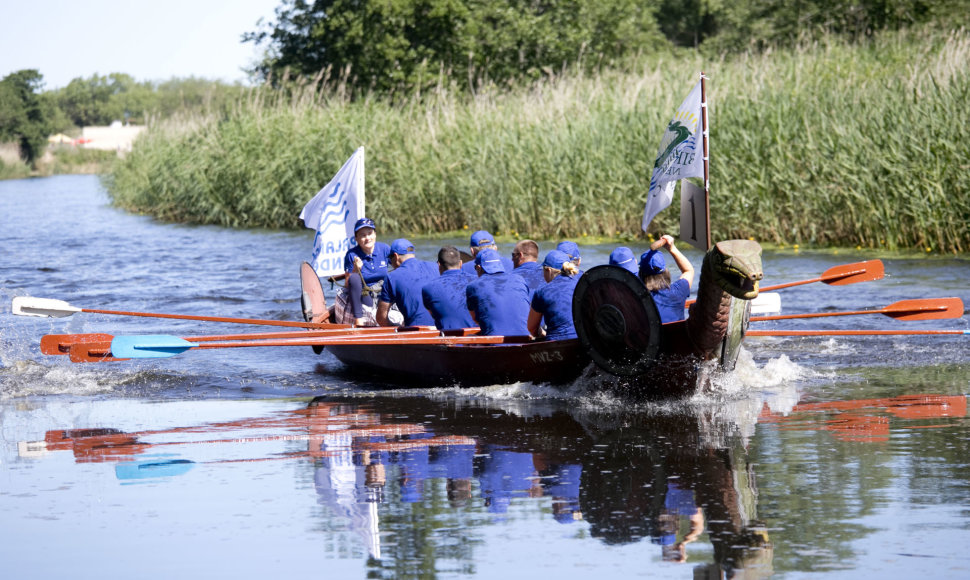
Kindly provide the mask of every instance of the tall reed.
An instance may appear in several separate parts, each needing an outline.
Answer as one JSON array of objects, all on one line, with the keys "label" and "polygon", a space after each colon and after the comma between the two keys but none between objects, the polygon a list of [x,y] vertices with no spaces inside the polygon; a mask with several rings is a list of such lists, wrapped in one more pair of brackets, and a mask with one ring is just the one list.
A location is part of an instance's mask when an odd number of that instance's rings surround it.
[{"label": "tall reed", "polygon": [[[748,237],[775,242],[965,251],[970,245],[970,141],[966,127],[970,126],[970,35],[965,31],[942,33],[925,31],[886,34],[860,46],[833,40],[791,50],[705,62],[695,53],[640,58],[621,69],[605,70],[593,75],[564,70],[530,86],[510,89],[486,87],[471,96],[442,81],[434,93],[348,101],[340,83],[323,78],[283,91],[256,89],[227,113],[180,121],[148,130],[105,180],[117,205],[168,220],[236,226],[295,227],[301,207],[326,183],[358,146],[366,146],[367,213],[390,231],[421,233],[452,231],[466,226],[543,239],[588,235],[637,236],[652,166],[664,127],[703,69],[707,74],[711,124],[711,206],[714,238]],[[678,211],[672,208],[659,214],[650,231],[677,232]]]}]

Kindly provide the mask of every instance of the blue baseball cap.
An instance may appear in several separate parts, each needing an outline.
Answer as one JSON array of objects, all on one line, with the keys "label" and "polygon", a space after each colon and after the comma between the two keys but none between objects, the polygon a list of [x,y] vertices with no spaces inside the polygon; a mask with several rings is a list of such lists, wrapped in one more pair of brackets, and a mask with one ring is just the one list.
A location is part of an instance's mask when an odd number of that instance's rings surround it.
[{"label": "blue baseball cap", "polygon": [[484,272],[490,274],[506,272],[502,262],[501,257],[497,251],[489,248],[477,253],[475,257],[475,264],[481,267]]},{"label": "blue baseball cap", "polygon": [[563,241],[558,244],[556,249],[564,253],[569,257],[571,261],[575,261],[580,258],[580,253],[578,245],[574,242],[570,241]]},{"label": "blue baseball cap", "polygon": [[478,247],[484,245],[490,245],[494,243],[494,238],[489,232],[482,230],[472,233],[470,240],[470,247]]},{"label": "blue baseball cap", "polygon": [[390,246],[391,253],[401,255],[414,253],[414,245],[406,239],[401,238],[393,241]]},{"label": "blue baseball cap", "polygon": [[543,266],[558,270],[562,270],[563,263],[571,261],[569,256],[565,253],[559,250],[553,250],[548,252],[543,262]]},{"label": "blue baseball cap", "polygon": [[658,250],[649,250],[641,255],[639,263],[639,273],[641,276],[648,275],[654,275],[662,273],[666,268],[664,257]]},{"label": "blue baseball cap", "polygon": [[367,227],[371,228],[376,230],[376,226],[374,221],[370,218],[364,217],[356,221],[354,228],[355,233],[361,229]]},{"label": "blue baseball cap", "polygon": [[609,259],[609,264],[615,266],[621,267],[629,271],[635,275],[638,273],[638,264],[635,256],[632,250],[627,247],[616,247],[611,253]]}]

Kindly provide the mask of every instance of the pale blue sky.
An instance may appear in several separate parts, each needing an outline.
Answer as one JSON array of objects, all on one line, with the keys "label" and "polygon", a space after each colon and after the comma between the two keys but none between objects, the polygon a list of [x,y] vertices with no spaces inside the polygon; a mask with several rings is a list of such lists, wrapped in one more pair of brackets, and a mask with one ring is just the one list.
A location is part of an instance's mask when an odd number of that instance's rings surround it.
[{"label": "pale blue sky", "polygon": [[129,74],[139,81],[152,81],[191,76],[228,81],[245,81],[246,76],[242,69],[258,59],[259,53],[252,43],[240,43],[242,33],[256,30],[258,19],[274,21],[274,10],[283,0],[0,0],[0,78],[18,70],[36,68],[44,77],[46,90],[64,87],[74,78],[117,72]]}]

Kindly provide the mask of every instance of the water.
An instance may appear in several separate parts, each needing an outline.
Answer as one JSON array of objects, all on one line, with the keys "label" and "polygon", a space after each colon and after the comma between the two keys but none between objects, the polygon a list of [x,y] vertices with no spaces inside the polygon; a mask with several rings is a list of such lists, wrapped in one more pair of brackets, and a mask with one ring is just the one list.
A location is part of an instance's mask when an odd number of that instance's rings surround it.
[{"label": "water", "polygon": [[[279,577],[402,578],[649,577],[653,578],[914,576],[969,577],[970,437],[966,406],[970,353],[964,336],[748,338],[736,371],[718,380],[716,392],[685,401],[635,405],[592,392],[581,382],[561,388],[528,384],[462,390],[434,385],[401,391],[357,380],[333,358],[305,347],[192,351],[167,359],[81,364],[39,353],[40,336],[51,333],[198,334],[256,331],[257,327],[81,313],[65,319],[16,318],[9,311],[13,295],[58,298],[84,308],[293,320],[299,317],[298,265],[308,257],[313,232],[244,231],[162,224],[110,208],[96,178],[72,176],[0,182],[0,549],[5,577]],[[970,301],[970,263],[957,259],[886,259],[886,280],[840,287],[814,283],[781,291],[784,312],[843,311],[886,306],[900,299],[954,296]],[[866,258],[843,253],[765,253],[766,284],[813,278],[832,266]],[[966,329],[968,319],[899,323],[880,314],[752,324],[752,328]],[[584,245],[584,269],[605,262],[611,247]],[[420,241],[418,256],[430,260],[442,242],[468,245],[463,239]],[[699,270],[700,254],[686,252]]]}]

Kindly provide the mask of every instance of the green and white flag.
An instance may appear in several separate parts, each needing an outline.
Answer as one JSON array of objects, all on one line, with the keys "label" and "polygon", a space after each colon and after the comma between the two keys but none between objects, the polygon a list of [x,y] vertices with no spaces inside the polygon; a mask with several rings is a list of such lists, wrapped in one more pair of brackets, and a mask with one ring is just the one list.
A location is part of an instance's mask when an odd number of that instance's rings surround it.
[{"label": "green and white flag", "polygon": [[704,177],[702,121],[702,81],[699,81],[680,106],[665,131],[654,166],[641,226],[644,232],[656,215],[671,204],[674,186],[677,181],[690,177]]}]

